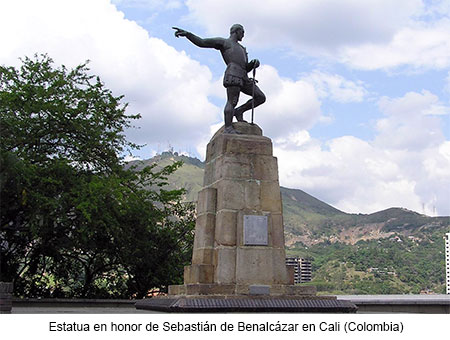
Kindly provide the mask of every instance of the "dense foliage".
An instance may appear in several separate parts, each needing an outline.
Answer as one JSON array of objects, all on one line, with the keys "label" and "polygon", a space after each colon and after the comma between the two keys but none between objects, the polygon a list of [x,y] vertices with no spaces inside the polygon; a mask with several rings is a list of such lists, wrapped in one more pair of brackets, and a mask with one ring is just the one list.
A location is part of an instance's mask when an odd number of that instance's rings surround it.
[{"label": "dense foliage", "polygon": [[439,229],[434,232],[430,230],[427,239],[419,239],[406,237],[402,235],[396,235],[387,239],[366,241],[360,241],[354,245],[341,243],[322,243],[306,248],[300,246],[289,252],[313,259],[313,284],[320,290],[327,292],[345,294],[417,294],[424,292],[445,293],[445,270],[444,241],[442,235],[445,230]]},{"label": "dense foliage", "polygon": [[125,139],[124,131],[138,115],[126,115],[126,105],[121,103],[122,97],[115,97],[98,78],[88,74],[87,64],[83,64],[69,71],[66,67],[55,68],[51,59],[47,55],[24,59],[20,68],[0,66],[0,162],[1,218],[0,223],[1,281],[14,281],[16,295],[31,297],[142,297],[152,289],[166,289],[168,285],[181,282],[183,267],[190,259],[194,219],[192,206],[181,203],[182,190],[164,190],[168,176],[181,166],[178,162],[158,170],[152,166],[138,170],[124,169],[120,155],[137,147]]}]

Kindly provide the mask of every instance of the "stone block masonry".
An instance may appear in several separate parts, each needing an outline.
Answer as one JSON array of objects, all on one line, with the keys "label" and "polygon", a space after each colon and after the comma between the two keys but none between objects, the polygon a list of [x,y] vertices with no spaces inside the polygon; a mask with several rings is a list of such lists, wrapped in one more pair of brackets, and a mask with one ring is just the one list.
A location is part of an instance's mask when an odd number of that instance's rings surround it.
[{"label": "stone block masonry", "polygon": [[185,268],[184,286],[171,286],[169,292],[176,294],[221,294],[229,294],[231,288],[232,294],[248,294],[250,286],[262,286],[272,288],[271,294],[292,294],[297,290],[281,288],[290,283],[285,262],[284,237],[282,213],[282,204],[279,184],[277,159],[272,155],[273,150],[271,139],[262,136],[262,131],[258,126],[245,123],[235,123],[234,126],[241,134],[225,134],[220,130],[215,134],[207,146],[203,189],[199,192],[192,264]]}]

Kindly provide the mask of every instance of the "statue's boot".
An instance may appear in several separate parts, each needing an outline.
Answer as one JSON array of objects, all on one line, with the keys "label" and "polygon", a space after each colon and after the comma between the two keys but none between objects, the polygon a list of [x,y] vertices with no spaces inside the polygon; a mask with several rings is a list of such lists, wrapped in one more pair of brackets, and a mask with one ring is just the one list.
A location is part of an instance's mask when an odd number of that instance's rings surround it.
[{"label": "statue's boot", "polygon": [[238,122],[243,122],[247,123],[247,121],[243,119],[243,112],[237,109],[235,109],[234,114],[234,115],[236,118]]}]

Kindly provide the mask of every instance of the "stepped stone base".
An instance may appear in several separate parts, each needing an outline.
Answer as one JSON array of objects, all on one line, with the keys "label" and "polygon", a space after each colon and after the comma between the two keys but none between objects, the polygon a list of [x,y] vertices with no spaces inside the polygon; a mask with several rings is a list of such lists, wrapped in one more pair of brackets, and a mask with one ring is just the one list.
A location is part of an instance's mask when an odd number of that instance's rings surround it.
[{"label": "stepped stone base", "polygon": [[227,312],[250,313],[259,313],[257,312],[272,313],[276,312],[283,313],[291,312],[304,313],[354,313],[358,310],[355,305],[347,301],[338,300],[332,297],[304,297],[268,296],[264,297],[238,296],[167,296],[169,297],[145,299],[136,303],[136,309],[153,310],[164,312],[177,313],[223,313]]},{"label": "stepped stone base", "polygon": [[227,284],[185,284],[183,285],[175,285],[169,286],[169,295],[187,295],[191,296],[200,295],[259,295],[284,296],[316,296],[316,288],[312,286],[279,285],[249,285],[241,284],[243,285]]}]

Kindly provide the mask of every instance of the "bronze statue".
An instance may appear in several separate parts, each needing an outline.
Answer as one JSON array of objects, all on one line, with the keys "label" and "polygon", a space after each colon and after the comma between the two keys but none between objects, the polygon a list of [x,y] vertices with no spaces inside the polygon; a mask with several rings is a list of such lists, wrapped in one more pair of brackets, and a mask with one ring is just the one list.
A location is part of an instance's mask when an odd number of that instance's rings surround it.
[{"label": "bronze statue", "polygon": [[[245,122],[243,118],[243,113],[248,110],[258,106],[265,102],[265,95],[255,83],[257,81],[248,77],[248,72],[256,69],[260,64],[259,59],[254,59],[248,62],[248,56],[245,48],[239,43],[244,36],[244,30],[243,26],[239,24],[235,24],[230,29],[230,38],[200,38],[192,33],[176,27],[172,28],[176,30],[175,37],[185,37],[197,46],[204,48],[214,48],[221,51],[223,59],[227,66],[223,80],[223,84],[227,91],[227,102],[224,109],[225,133],[238,133],[233,127],[231,123],[234,115],[238,121]],[[241,90],[245,94],[252,96],[252,98],[242,105],[236,108]]]}]

